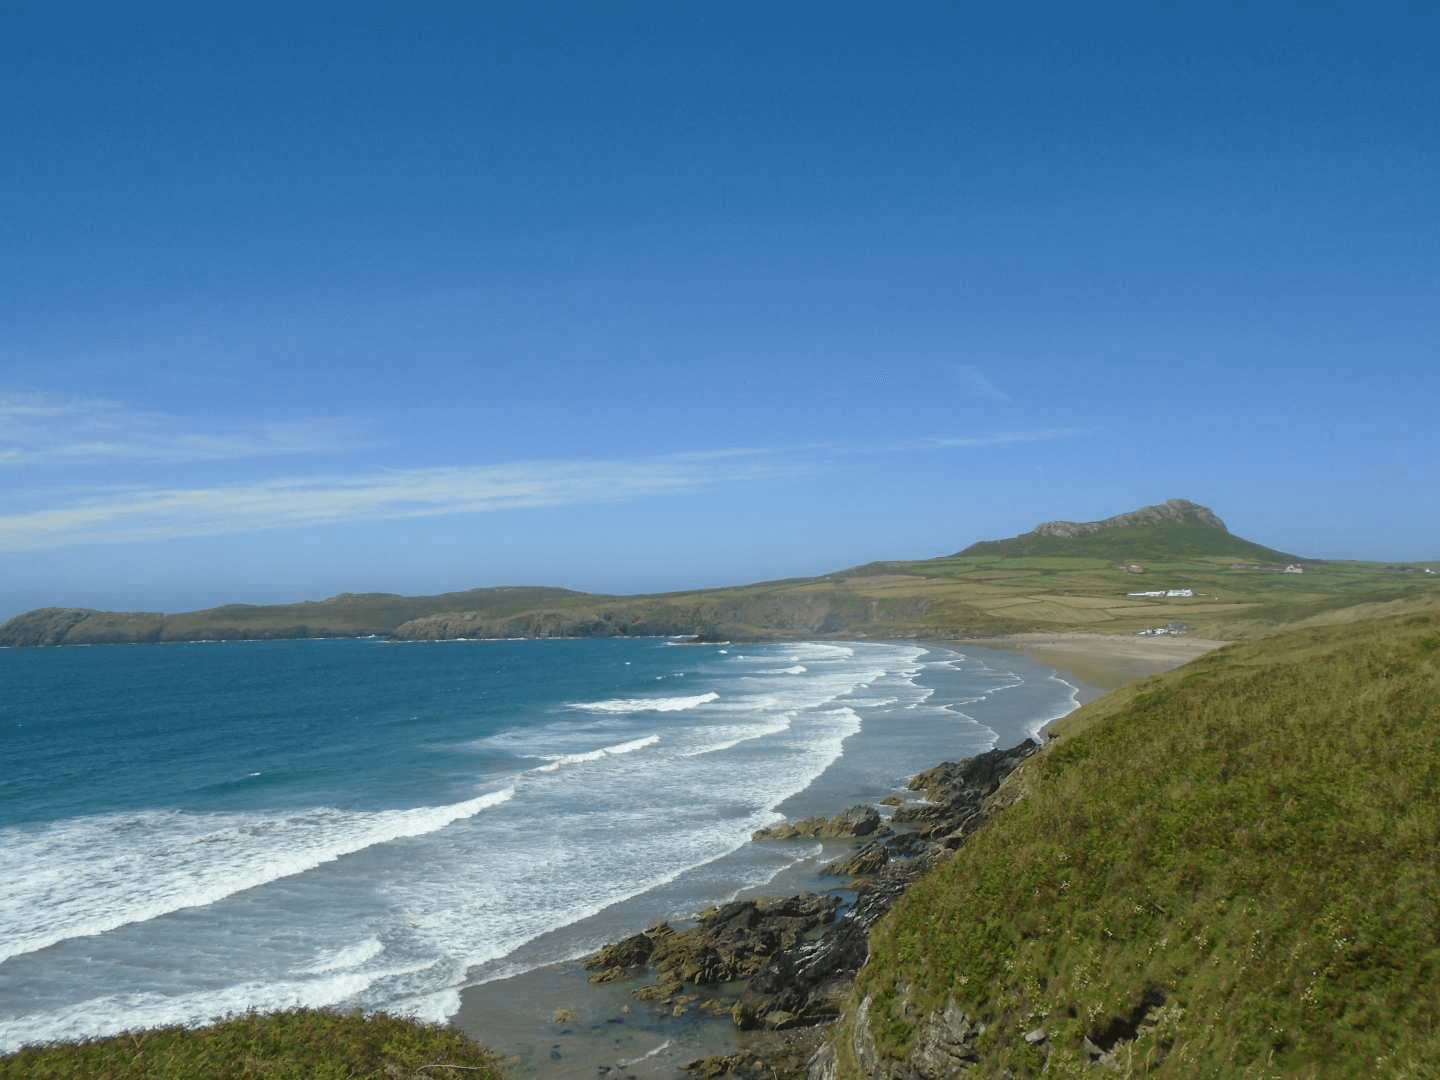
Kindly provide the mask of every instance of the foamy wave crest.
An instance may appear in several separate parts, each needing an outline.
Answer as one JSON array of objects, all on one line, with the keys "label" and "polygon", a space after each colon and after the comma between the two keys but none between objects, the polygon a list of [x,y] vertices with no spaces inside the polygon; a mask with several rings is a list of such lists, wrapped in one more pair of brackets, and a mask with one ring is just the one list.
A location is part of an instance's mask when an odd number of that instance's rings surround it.
[{"label": "foamy wave crest", "polygon": [[720,694],[713,692],[692,696],[625,699],[616,699],[587,703],[570,703],[569,708],[597,713],[622,714],[641,712],[675,712],[688,710],[719,700]]},{"label": "foamy wave crest", "polygon": [[353,812],[324,807],[277,814],[193,814],[161,811],[76,819],[34,831],[0,830],[0,961],[71,938],[96,934],[184,909],[208,905],[238,892],[305,871],[374,845],[430,833],[511,799],[514,787],[454,804],[374,812]]},{"label": "foamy wave crest", "polygon": [[361,942],[335,951],[318,959],[312,964],[294,970],[296,974],[321,974],[338,970],[358,968],[383,951],[384,946],[378,937],[372,936]]},{"label": "foamy wave crest", "polygon": [[766,722],[744,726],[725,726],[706,730],[706,734],[718,739],[680,753],[682,759],[726,751],[746,742],[783,733],[791,727],[794,719],[794,712],[784,712],[771,715]]},{"label": "foamy wave crest", "polygon": [[809,669],[804,665],[796,664],[785,668],[773,669],[769,669],[758,671],[754,674],[761,675],[781,674],[796,675],[807,673]]},{"label": "foamy wave crest", "polygon": [[582,753],[560,755],[534,770],[541,772],[552,772],[564,765],[578,764],[633,752],[660,742],[660,736],[653,734],[622,743]]}]

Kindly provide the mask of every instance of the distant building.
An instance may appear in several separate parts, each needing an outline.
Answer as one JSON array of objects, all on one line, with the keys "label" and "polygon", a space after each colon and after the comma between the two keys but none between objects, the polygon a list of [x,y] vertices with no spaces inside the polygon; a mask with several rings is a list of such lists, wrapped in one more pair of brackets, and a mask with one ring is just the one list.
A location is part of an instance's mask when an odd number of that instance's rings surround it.
[{"label": "distant building", "polygon": [[1192,588],[1182,588],[1178,589],[1172,589],[1166,590],[1164,595],[1167,597],[1192,597],[1194,594]]},{"label": "distant building", "polygon": [[1297,564],[1286,565],[1283,571],[1285,573],[1289,573],[1300,574],[1304,572],[1303,567]]}]

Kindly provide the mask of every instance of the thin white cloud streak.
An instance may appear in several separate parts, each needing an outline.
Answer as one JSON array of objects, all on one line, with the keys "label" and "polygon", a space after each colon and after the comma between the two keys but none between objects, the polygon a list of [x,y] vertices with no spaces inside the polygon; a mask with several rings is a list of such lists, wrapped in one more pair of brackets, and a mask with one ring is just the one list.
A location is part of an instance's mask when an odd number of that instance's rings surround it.
[{"label": "thin white cloud streak", "polygon": [[392,520],[621,500],[689,492],[717,484],[768,479],[783,470],[779,465],[756,463],[719,468],[677,458],[632,462],[582,462],[409,469],[338,478],[284,478],[256,483],[199,488],[138,489],[74,502],[64,506],[0,517],[0,551],[45,549],[82,544],[166,540],[345,522]]},{"label": "thin white cloud streak", "polygon": [[908,452],[941,449],[979,448],[1061,440],[1083,436],[1091,433],[1091,429],[1068,427],[951,437],[935,437],[877,444],[848,444],[824,443],[808,444],[804,449],[857,454]]},{"label": "thin white cloud streak", "polygon": [[185,431],[183,419],[160,413],[133,411],[113,401],[91,398],[62,399],[43,395],[0,392],[0,466],[66,465],[145,461],[172,464],[323,452],[354,448],[354,438],[350,426],[331,420],[311,420],[238,426],[203,435]]},{"label": "thin white cloud streak", "polygon": [[651,459],[418,468],[342,476],[286,477],[248,483],[194,488],[135,487],[82,496],[73,494],[64,505],[0,516],[0,551],[42,550],[75,545],[170,540],[306,526],[407,519],[681,495],[722,486],[790,479],[826,469],[824,457],[986,447],[1063,439],[1083,434],[1083,429],[1050,429],[872,445],[818,444],[779,449],[737,448],[687,452]]}]

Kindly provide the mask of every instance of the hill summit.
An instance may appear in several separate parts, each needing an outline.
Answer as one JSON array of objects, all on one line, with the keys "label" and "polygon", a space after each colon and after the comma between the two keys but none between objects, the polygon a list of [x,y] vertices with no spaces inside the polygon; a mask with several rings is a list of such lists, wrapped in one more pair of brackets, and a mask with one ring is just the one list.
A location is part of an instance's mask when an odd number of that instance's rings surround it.
[{"label": "hill summit", "polygon": [[1091,522],[1052,521],[1040,524],[1031,531],[1009,539],[981,541],[961,551],[958,555],[1051,556],[1089,557],[1124,560],[1200,556],[1220,556],[1264,563],[1289,563],[1297,557],[1232,535],[1223,521],[1212,510],[1186,499],[1171,499],[1165,502]]},{"label": "hill summit", "polygon": [[1185,499],[1170,499],[1163,503],[1144,507],[1099,521],[1081,523],[1065,521],[1053,521],[1040,524],[1025,536],[1050,536],[1070,538],[1092,534],[1107,529],[1131,526],[1153,525],[1168,522],[1197,525],[1229,534],[1225,523],[1210,509]]}]

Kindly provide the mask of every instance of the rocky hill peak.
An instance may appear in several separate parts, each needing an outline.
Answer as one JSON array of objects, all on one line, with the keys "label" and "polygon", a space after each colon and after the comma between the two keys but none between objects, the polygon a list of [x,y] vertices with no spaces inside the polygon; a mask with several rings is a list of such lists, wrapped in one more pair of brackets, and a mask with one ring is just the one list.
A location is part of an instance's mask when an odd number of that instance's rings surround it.
[{"label": "rocky hill peak", "polygon": [[1111,528],[1169,523],[1177,523],[1198,525],[1228,533],[1226,525],[1214,512],[1203,506],[1185,499],[1170,499],[1163,503],[1149,506],[1094,522],[1053,521],[1040,524],[1027,535],[1072,538],[1087,535]]}]

